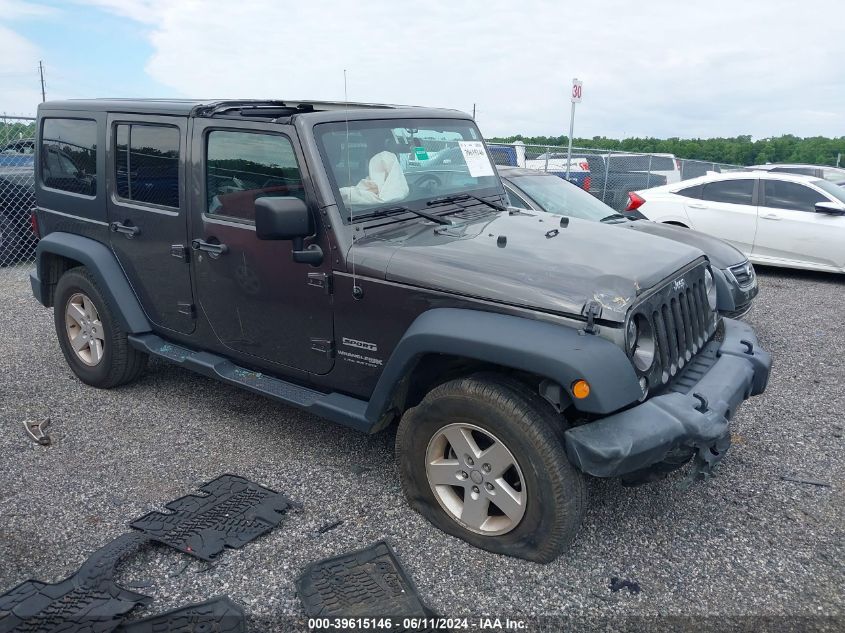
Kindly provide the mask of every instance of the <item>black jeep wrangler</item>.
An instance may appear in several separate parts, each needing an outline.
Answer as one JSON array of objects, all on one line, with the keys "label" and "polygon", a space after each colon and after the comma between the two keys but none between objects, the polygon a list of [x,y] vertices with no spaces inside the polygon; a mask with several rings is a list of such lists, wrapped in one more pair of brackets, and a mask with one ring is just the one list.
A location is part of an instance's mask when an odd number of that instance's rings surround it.
[{"label": "black jeep wrangler", "polygon": [[723,457],[730,443],[729,423],[744,400],[765,390],[771,363],[748,325],[716,316],[716,290],[708,261],[700,249],[630,230],[614,234],[610,249],[606,225],[510,209],[478,128],[469,116],[457,111],[359,104],[265,101],[88,100],[51,102],[39,106],[36,169],[37,224],[41,236],[31,288],[42,305],[54,307],[56,331],[67,362],[81,381],[100,388],[114,387],[139,377],[150,354],[371,434],[398,422],[396,446],[404,487],[411,505],[440,528],[486,550],[549,562],[572,541],[586,509],[585,475],[645,480],[692,460],[707,468]]}]

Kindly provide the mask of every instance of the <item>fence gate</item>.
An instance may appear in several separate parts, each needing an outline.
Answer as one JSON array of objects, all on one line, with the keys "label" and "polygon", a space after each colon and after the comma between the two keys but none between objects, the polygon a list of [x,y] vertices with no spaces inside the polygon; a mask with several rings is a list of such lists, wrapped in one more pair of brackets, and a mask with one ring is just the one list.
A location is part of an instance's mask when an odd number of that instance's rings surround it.
[{"label": "fence gate", "polygon": [[32,261],[37,240],[32,230],[30,216],[34,203],[34,182],[35,118],[3,116],[0,120],[0,267]]}]

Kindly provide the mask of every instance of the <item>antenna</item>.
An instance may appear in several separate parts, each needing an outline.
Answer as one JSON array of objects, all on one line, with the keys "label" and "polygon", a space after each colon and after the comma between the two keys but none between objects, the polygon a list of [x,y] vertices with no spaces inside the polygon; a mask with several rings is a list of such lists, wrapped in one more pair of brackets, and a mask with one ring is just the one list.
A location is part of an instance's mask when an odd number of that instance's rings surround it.
[{"label": "antenna", "polygon": [[[356,232],[353,223],[351,197],[351,192],[350,190],[349,217],[352,240],[349,251],[349,257],[351,266],[353,283],[352,294],[354,299],[360,299],[362,296],[362,289],[358,286],[354,256],[354,251]],[[346,136],[345,143],[347,174],[347,186],[351,189],[351,172],[350,155],[349,132],[349,116],[347,82],[347,70],[343,69],[344,81],[344,103],[345,125]]]},{"label": "antenna", "polygon": [[39,60],[39,66],[40,78],[42,97],[42,102],[46,102],[45,86],[44,75],[43,62]]}]

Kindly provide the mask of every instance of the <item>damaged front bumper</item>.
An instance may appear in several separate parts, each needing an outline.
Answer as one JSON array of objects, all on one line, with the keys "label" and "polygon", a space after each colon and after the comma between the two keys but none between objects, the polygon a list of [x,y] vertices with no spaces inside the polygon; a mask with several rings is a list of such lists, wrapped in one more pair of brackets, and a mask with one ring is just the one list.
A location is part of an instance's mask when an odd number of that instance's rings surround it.
[{"label": "damaged front bumper", "polygon": [[723,341],[712,340],[701,350],[668,387],[665,392],[631,408],[599,420],[569,429],[565,434],[566,452],[571,462],[584,473],[599,477],[613,477],[640,471],[663,461],[672,450],[683,448],[692,449],[709,467],[721,459],[730,445],[730,421],[743,401],[765,391],[771,367],[771,355],[759,348],[756,336],[749,325],[735,320],[725,319]]}]

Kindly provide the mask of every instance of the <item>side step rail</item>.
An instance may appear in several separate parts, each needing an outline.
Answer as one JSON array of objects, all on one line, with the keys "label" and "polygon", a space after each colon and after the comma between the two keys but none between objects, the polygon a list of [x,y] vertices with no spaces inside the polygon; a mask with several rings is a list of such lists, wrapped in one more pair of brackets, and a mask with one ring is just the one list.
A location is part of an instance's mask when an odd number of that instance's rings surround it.
[{"label": "side step rail", "polygon": [[365,416],[367,401],[336,393],[324,393],[241,367],[221,356],[207,352],[192,350],[172,343],[154,334],[147,333],[127,336],[129,343],[137,349],[208,377],[263,395],[280,402],[306,410],[314,414],[363,432],[369,432],[373,425]]}]

